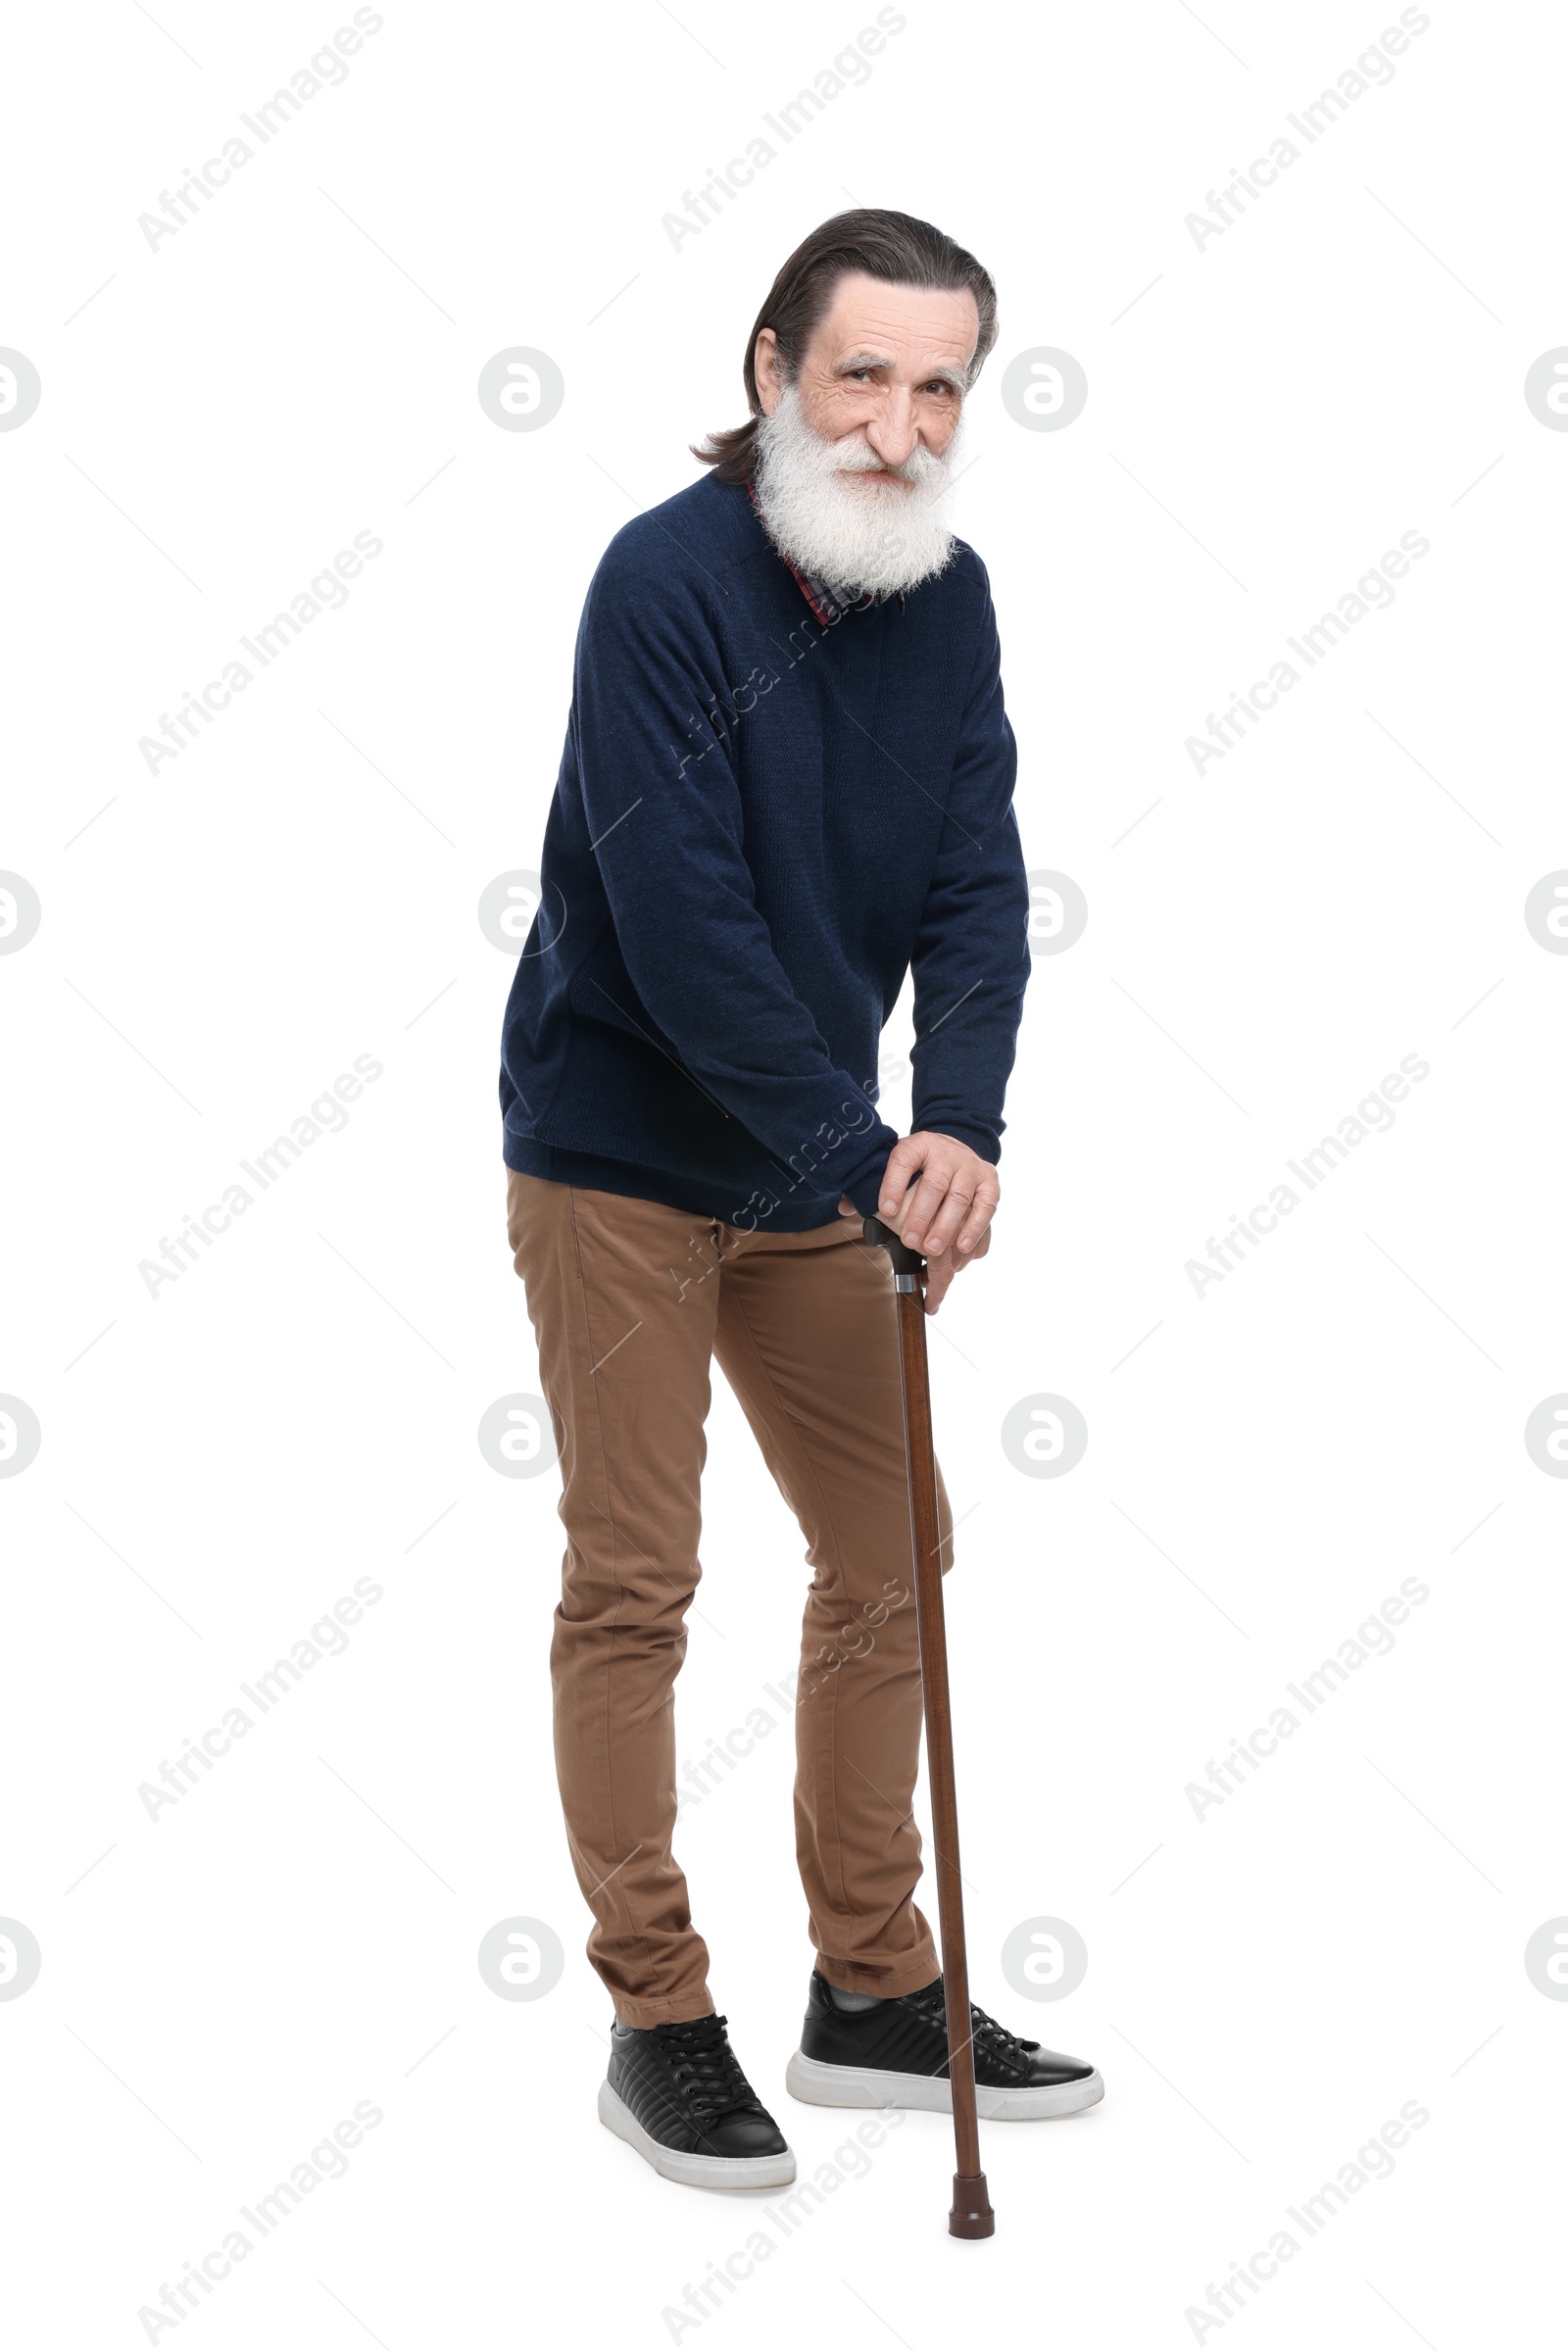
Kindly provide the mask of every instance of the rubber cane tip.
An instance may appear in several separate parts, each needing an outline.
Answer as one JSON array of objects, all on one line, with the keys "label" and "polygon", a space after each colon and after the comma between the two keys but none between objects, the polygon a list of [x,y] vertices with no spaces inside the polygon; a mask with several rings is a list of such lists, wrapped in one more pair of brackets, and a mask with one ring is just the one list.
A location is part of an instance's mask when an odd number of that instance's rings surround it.
[{"label": "rubber cane tip", "polygon": [[972,2176],[955,2175],[953,2207],[950,2212],[950,2234],[968,2239],[990,2238],[995,2232],[995,2216],[990,2202],[985,2175],[981,2173]]}]

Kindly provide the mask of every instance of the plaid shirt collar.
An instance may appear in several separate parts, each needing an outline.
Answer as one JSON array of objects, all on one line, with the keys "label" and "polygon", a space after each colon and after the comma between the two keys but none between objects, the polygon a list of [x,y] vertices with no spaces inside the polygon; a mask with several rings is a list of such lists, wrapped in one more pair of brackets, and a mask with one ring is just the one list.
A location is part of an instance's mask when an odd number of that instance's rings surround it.
[{"label": "plaid shirt collar", "polygon": [[[846,604],[824,585],[806,575],[770,537],[770,541],[796,580],[813,614],[822,625],[830,626],[852,610],[867,609],[880,601],[875,593],[868,593],[855,604]],[[766,527],[754,482],[748,480],[747,487],[749,496],[760,520]]]}]

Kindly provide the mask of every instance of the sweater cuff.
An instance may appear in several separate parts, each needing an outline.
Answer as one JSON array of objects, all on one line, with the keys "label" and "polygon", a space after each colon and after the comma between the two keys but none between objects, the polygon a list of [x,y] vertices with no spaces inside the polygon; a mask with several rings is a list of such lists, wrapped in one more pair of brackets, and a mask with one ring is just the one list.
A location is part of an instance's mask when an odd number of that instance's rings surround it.
[{"label": "sweater cuff", "polygon": [[877,1217],[880,1213],[880,1195],[882,1179],[886,1166],[886,1154],[873,1171],[846,1187],[847,1195],[863,1217]]},{"label": "sweater cuff", "polygon": [[963,1144],[992,1165],[998,1164],[1000,1157],[1000,1144],[995,1130],[981,1125],[972,1125],[960,1120],[942,1119],[922,1120],[916,1116],[910,1132],[939,1133]]}]

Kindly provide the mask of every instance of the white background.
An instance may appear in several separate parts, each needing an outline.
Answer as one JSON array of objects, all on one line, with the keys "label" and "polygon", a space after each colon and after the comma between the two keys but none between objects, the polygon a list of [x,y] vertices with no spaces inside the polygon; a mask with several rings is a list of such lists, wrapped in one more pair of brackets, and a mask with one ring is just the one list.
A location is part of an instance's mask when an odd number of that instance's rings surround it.
[{"label": "white background", "polygon": [[[11,1202],[0,1387],[38,1415],[38,1458],[1,1486],[10,1824],[0,1908],[39,1939],[39,1980],[1,2011],[17,2340],[111,2346],[360,2100],[384,2115],[351,2159],[159,2342],[336,2345],[1056,2342],[1464,2345],[1538,2338],[1561,2202],[1564,2008],[1527,1979],[1526,1939],[1565,1909],[1560,1757],[1564,1487],[1526,1455],[1525,1416],[1562,1388],[1562,960],[1525,929],[1526,891],[1566,862],[1559,716],[1565,441],[1526,408],[1525,370],[1562,341],[1562,24],[1544,10],[1451,5],[1237,223],[1200,249],[1183,221],[1398,18],[1372,5],[928,9],[709,227],[676,250],[660,222],[875,14],[631,0],[578,13],[389,3],[353,64],[156,252],[138,226],[350,14],[98,1],[13,24],[3,165],[11,248],[0,338],[39,368],[42,404],[1,446],[10,694],[1,863],[40,895],[38,935],[1,964]],[[1086,935],[1036,966],[1010,1102],[999,1241],[932,1333],[940,1445],[962,1529],[950,1593],[975,1996],[1009,2023],[1101,2063],[1108,2098],[1081,2122],[986,2130],[995,2241],[948,2239],[948,2126],[915,2116],[700,2324],[661,2315],[759,2227],[754,2206],[664,2185],[594,2121],[607,2019],[555,1805],[545,1663],[561,1543],[553,1480],[498,1477],[477,1449],[480,1413],[538,1375],[505,1238],[495,1060],[510,967],[475,919],[493,877],[535,862],[562,741],[580,597],[609,536],[695,476],[687,442],[740,416],[743,337],[787,251],[851,200],[933,217],[995,272],[1002,339],[971,398],[958,525],[988,562],[1002,627],[1027,857],[1087,893]],[[808,1973],[783,1726],[682,1827],[720,2008],[809,2177],[847,2132],[782,2092]],[[683,1756],[740,1724],[796,1654],[802,1545],[724,1391],[712,1410],[703,1590],[680,1697]],[[1229,756],[1197,774],[1183,744],[1410,529],[1431,553]],[[150,775],[137,744],[363,529],[382,555],[190,748]],[[364,1576],[383,1591],[349,1640],[156,1822],[136,1792]],[[350,1115],[156,1298],[137,1269],[362,1053],[384,1065]],[[1431,1075],[1239,1269],[1199,1298],[1185,1269],[1408,1053]],[[1431,1596],[1252,1779],[1200,1820],[1186,1791],[1409,1576]],[[1396,2159],[1212,2334],[1185,2317],[1409,2100],[1431,2115]],[[546,430],[499,431],[474,396],[480,367],[514,344],[552,355],[567,397]],[[1068,2000],[1029,2004],[1002,1977],[1004,1935],[1042,1914],[1077,1927],[1090,1969]],[[519,1914],[553,1926],[568,1957],[548,1998],[500,2000],[477,1972],[480,1935]],[[1044,345],[1075,355],[1091,393],[1070,428],[1025,431],[1001,403],[1007,360]],[[1020,1476],[999,1442],[1005,1411],[1045,1392],[1079,1405],[1089,1450],[1063,1479]]]}]

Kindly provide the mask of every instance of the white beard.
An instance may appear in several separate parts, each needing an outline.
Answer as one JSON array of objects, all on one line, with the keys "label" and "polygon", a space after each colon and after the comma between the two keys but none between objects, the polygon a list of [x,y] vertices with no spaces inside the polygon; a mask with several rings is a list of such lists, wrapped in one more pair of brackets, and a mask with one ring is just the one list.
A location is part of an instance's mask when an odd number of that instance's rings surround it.
[{"label": "white beard", "polygon": [[853,474],[881,470],[881,463],[867,443],[854,435],[826,441],[808,424],[796,390],[785,388],[774,416],[758,417],[756,490],[762,517],[773,541],[804,573],[849,603],[872,592],[882,596],[906,592],[940,573],[951,560],[956,544],[943,511],[951,487],[962,421],[940,458],[919,444],[895,471],[909,487],[854,482]]}]

